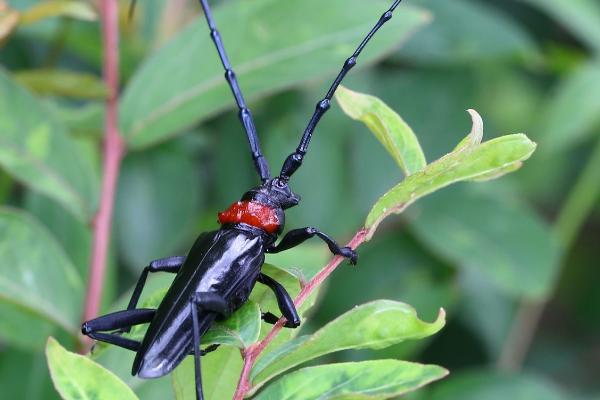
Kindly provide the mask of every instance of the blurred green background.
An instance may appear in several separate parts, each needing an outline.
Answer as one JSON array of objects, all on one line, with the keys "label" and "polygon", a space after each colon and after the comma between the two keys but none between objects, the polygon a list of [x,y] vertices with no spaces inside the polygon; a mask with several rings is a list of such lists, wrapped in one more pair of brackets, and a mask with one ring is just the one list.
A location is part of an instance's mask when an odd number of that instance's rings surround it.
[{"label": "blurred green background", "polygon": [[[311,331],[358,304],[383,297],[413,304],[423,319],[432,321],[441,306],[448,312],[448,325],[432,339],[379,352],[346,352],[334,355],[336,360],[394,357],[439,364],[451,369],[451,376],[414,395],[417,399],[600,399],[600,302],[598,256],[600,233],[600,61],[600,2],[595,0],[407,0],[366,51],[344,85],[380,97],[413,127],[430,162],[450,151],[471,129],[466,109],[474,108],[484,117],[486,138],[523,131],[538,144],[538,150],[519,172],[487,184],[461,184],[432,195],[384,225],[372,241],[361,247],[359,266],[339,268],[331,279],[303,329]],[[42,354],[46,336],[53,333],[64,344],[73,344],[83,303],[90,254],[91,224],[99,193],[104,87],[101,80],[101,38],[94,4],[74,1],[63,9],[38,7],[44,2],[29,0],[0,1],[0,362],[0,387],[6,399],[56,399]],[[128,145],[119,180],[103,311],[107,311],[133,285],[143,267],[152,259],[185,252],[199,232],[216,228],[216,215],[256,182],[246,142],[197,4],[188,0],[142,0],[132,21],[126,21],[127,2],[121,2],[121,88],[120,126]],[[254,115],[265,153],[274,172],[296,144],[317,100],[321,98],[338,68],[389,1],[319,1],[231,0],[214,2],[215,12],[231,59]],[[288,212],[287,228],[315,225],[344,243],[360,227],[373,202],[402,177],[395,164],[363,125],[348,119],[335,103],[317,130],[303,167],[294,177],[292,189],[303,197],[302,205]],[[314,241],[288,261],[316,271],[327,259],[326,247]],[[145,382],[129,380],[143,399],[163,399],[172,397],[168,380]]]}]

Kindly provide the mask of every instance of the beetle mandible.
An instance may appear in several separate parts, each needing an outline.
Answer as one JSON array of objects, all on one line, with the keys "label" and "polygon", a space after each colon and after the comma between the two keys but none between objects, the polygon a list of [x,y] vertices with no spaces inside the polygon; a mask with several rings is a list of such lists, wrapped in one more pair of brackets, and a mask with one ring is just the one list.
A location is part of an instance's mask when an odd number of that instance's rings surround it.
[{"label": "beetle mandible", "polygon": [[[217,318],[225,318],[246,302],[256,282],[266,285],[274,292],[286,327],[294,328],[300,325],[299,315],[290,296],[281,284],[261,272],[266,253],[276,253],[295,247],[315,235],[325,242],[333,254],[347,258],[354,265],[357,261],[357,253],[349,247],[341,247],[326,234],[312,227],[291,230],[275,245],[276,240],[283,230],[285,221],[285,210],[298,204],[300,199],[289,187],[290,178],[302,164],[314,130],[324,114],[329,110],[334,93],[346,75],[355,65],[360,54],[374,34],[391,18],[393,12],[402,0],[395,0],[346,61],[323,99],[319,101],[296,150],[287,157],[278,176],[271,177],[268,164],[262,153],[252,115],[246,104],[209,6],[206,0],[200,0],[212,38],[225,72],[225,76],[238,107],[239,117],[248,139],[255,167],[261,181],[260,185],[246,192],[240,200],[218,215],[220,230],[200,234],[186,256],[176,256],[152,261],[142,272],[126,310],[105,315],[83,323],[81,332],[91,338],[125,348],[136,352],[131,374],[144,378],[157,378],[169,373],[188,355],[194,355],[195,365],[196,395],[198,400],[203,399],[200,370],[200,356],[216,349],[216,344],[201,351],[201,337]],[[137,305],[148,274],[161,271],[177,274],[157,309],[139,309]],[[133,326],[148,323],[148,328],[141,342],[121,336]],[[280,318],[267,311],[262,320],[274,324]]]}]

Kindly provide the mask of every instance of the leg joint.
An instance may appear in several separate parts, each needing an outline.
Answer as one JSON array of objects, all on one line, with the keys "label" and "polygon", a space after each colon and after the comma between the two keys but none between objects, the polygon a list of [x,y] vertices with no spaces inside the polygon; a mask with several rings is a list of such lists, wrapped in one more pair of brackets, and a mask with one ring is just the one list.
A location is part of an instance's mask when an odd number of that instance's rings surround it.
[{"label": "leg joint", "polygon": [[225,71],[224,75],[228,82],[230,82],[230,83],[236,80],[236,75],[234,71],[232,69],[228,68]]},{"label": "leg joint", "polygon": [[322,100],[317,104],[317,109],[324,111],[327,111],[330,107],[330,100],[326,98]]}]

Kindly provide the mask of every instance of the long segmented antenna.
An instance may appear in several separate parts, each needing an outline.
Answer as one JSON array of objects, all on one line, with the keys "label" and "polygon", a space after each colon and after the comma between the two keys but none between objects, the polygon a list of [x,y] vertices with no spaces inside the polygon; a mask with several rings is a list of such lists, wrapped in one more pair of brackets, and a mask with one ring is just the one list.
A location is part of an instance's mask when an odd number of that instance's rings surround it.
[{"label": "long segmented antenna", "polygon": [[369,41],[382,26],[392,18],[393,12],[401,2],[403,0],[395,0],[393,4],[380,18],[376,24],[360,44],[353,54],[345,62],[341,70],[334,81],[326,95],[322,100],[318,102],[315,110],[304,132],[299,145],[295,151],[287,157],[280,173],[280,178],[286,182],[302,164],[303,158],[306,153],[314,130],[324,114],[329,110],[332,97],[346,75],[356,64],[358,57]]},{"label": "long segmented antenna", "polygon": [[247,135],[256,169],[263,183],[270,178],[270,174],[268,164],[261,151],[260,144],[252,115],[245,103],[242,93],[227,55],[219,32],[217,29],[209,6],[207,0],[199,0],[204,12],[205,16],[210,29],[210,35],[216,47],[223,66],[225,70],[225,77],[235,98],[239,111],[239,118],[242,123]]}]

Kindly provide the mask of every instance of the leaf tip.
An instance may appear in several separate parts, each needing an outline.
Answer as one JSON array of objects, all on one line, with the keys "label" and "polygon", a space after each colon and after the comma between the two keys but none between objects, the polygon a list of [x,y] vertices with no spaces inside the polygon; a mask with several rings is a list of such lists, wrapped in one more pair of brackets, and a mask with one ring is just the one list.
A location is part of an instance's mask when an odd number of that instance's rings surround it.
[{"label": "leaf tip", "polygon": [[435,321],[430,324],[432,328],[432,333],[436,333],[438,332],[445,326],[446,322],[446,312],[444,308],[440,308],[437,316]]},{"label": "leaf tip", "polygon": [[445,310],[442,306],[439,310],[438,315],[436,320],[441,321],[443,321],[445,324],[446,319],[446,315],[447,315]]},{"label": "leaf tip", "polygon": [[46,356],[48,359],[49,357],[51,352],[55,351],[55,350],[63,347],[60,344],[53,336],[49,336],[46,342],[45,350]]},{"label": "leaf tip", "polygon": [[471,131],[468,136],[472,138],[471,139],[473,144],[481,144],[483,137],[483,132],[484,126],[482,118],[480,114],[476,110],[472,109],[468,109],[467,111],[470,115],[472,120],[472,126]]}]

